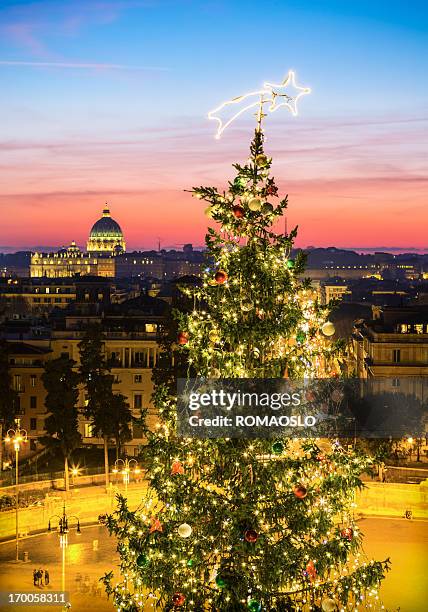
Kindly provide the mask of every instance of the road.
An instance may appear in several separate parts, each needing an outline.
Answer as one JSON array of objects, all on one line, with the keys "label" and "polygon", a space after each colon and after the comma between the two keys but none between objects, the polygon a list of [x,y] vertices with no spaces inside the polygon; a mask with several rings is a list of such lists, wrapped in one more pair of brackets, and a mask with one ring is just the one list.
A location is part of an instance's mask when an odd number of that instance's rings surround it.
[{"label": "road", "polygon": [[[399,519],[366,518],[360,520],[360,527],[365,536],[365,550],[368,556],[381,560],[391,556],[392,569],[384,582],[381,594],[387,611],[414,612],[426,612],[428,597],[427,569],[428,565],[428,522]],[[113,612],[114,608],[106,598],[102,587],[98,587],[98,578],[115,567],[118,562],[114,539],[110,538],[105,528],[95,526],[83,528],[80,536],[70,530],[68,547],[66,551],[66,589],[70,594],[73,612]],[[0,583],[2,591],[37,591],[42,589],[33,586],[32,572],[34,568],[48,568],[51,580],[49,587],[43,587],[43,592],[61,590],[61,551],[56,533],[27,538],[21,542],[21,551],[29,553],[30,562],[17,564],[11,561],[14,557],[14,543],[0,544]],[[33,606],[17,607],[3,608],[7,612],[17,609],[29,612],[40,612],[41,608]],[[50,606],[44,609],[52,612],[60,610],[60,607]]]}]

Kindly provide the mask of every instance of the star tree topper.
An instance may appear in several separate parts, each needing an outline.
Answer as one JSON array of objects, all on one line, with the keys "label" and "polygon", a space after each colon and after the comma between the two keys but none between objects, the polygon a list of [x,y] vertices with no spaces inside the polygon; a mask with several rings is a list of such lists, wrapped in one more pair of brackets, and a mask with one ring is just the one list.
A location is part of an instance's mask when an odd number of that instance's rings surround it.
[{"label": "star tree topper", "polygon": [[218,122],[217,130],[215,137],[218,139],[226,128],[238,117],[246,111],[254,107],[259,106],[259,111],[257,114],[259,126],[264,115],[263,108],[264,104],[269,104],[268,108],[268,112],[273,112],[284,105],[295,117],[298,114],[297,103],[302,96],[310,93],[311,89],[307,87],[302,87],[296,84],[294,71],[290,70],[281,83],[277,84],[268,82],[265,82],[262,89],[244,94],[224,102],[208,113],[208,117]]}]

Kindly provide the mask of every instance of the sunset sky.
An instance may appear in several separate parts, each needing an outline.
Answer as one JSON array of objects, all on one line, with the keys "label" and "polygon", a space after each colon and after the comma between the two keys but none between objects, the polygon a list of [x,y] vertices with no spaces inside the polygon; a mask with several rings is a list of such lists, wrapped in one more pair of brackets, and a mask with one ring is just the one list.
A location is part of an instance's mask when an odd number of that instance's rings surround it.
[{"label": "sunset sky", "polygon": [[312,87],[312,95],[302,98],[297,119],[283,109],[266,118],[266,152],[274,157],[273,173],[282,192],[289,194],[288,228],[299,223],[298,246],[411,247],[428,250],[428,160],[427,10],[425,2],[316,0],[221,0],[197,1],[129,0],[20,1],[0,0],[0,248],[85,243],[92,223],[99,217],[106,200],[124,232],[129,248],[148,248],[157,245],[203,244],[206,225],[202,204],[183,191],[197,185],[216,185],[222,188],[233,175],[232,162],[245,160],[254,125],[251,113],[231,126],[219,141],[214,139],[215,124],[207,120],[207,112],[224,100],[260,87],[264,81],[279,82],[290,68],[296,69],[298,83]]}]

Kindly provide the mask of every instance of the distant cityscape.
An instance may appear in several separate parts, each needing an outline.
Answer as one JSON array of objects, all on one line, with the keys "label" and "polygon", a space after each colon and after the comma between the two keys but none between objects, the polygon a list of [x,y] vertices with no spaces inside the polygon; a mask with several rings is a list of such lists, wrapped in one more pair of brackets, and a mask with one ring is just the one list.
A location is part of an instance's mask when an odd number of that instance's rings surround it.
[{"label": "distant cityscape", "polygon": [[[105,351],[115,378],[115,389],[126,397],[134,416],[138,417],[142,408],[147,408],[149,424],[157,419],[151,403],[152,370],[159,361],[163,331],[170,325],[172,308],[179,307],[183,299],[177,285],[200,283],[201,273],[211,265],[203,251],[187,244],[180,249],[165,249],[129,252],[120,226],[106,205],[101,216],[91,227],[85,250],[74,243],[52,252],[24,251],[0,255],[0,340],[6,342],[12,385],[18,396],[16,411],[29,435],[30,442],[25,452],[30,463],[45,453],[42,441],[46,416],[45,399],[46,393],[41,378],[48,361],[64,355],[79,363],[78,345],[89,323],[98,323],[103,331]],[[336,329],[335,338],[342,338],[346,344],[344,372],[364,378],[377,376],[388,377],[395,386],[407,376],[410,384],[414,376],[428,376],[428,254],[375,252],[362,254],[348,249],[309,247],[307,251],[307,268],[303,276],[311,278],[314,295],[323,303],[334,301],[336,306],[331,317]],[[85,446],[102,446],[103,440],[94,435],[91,422],[84,415],[85,396],[82,389],[79,398],[79,429]],[[126,442],[125,453],[136,456],[143,441],[143,429],[136,420],[132,424],[132,439]]]}]

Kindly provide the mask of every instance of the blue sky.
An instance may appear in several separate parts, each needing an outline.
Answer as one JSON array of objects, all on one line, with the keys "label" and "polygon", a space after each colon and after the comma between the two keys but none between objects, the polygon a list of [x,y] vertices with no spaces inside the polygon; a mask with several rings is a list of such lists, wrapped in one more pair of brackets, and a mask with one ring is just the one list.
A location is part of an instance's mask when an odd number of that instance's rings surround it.
[{"label": "blue sky", "polygon": [[[363,198],[368,212],[374,201],[378,236],[382,211],[387,214],[391,193],[384,180],[403,176],[406,183],[393,189],[401,195],[392,207],[397,218],[404,205],[416,210],[415,241],[423,246],[423,236],[419,234],[422,196],[426,195],[426,150],[420,135],[427,121],[427,9],[423,2],[333,1],[200,2],[114,1],[13,2],[3,0],[0,6],[1,149],[0,206],[24,210],[37,230],[39,218],[48,240],[67,241],[66,232],[55,229],[71,200],[80,212],[71,219],[70,235],[82,241],[90,220],[79,213],[89,209],[96,215],[104,198],[116,200],[126,224],[132,221],[131,242],[149,244],[156,229],[156,217],[150,212],[149,200],[156,195],[171,208],[171,215],[181,215],[182,189],[200,180],[226,180],[231,162],[245,154],[250,122],[243,120],[220,143],[212,142],[212,125],[206,121],[207,111],[221,101],[260,86],[265,80],[278,81],[291,67],[297,70],[298,82],[312,86],[313,94],[302,101],[300,118],[278,117],[267,128],[267,135],[273,145],[279,168],[287,167],[286,179],[367,179],[372,186],[365,195],[359,186],[356,198]],[[299,212],[304,223],[314,220],[313,187],[295,185],[296,196],[302,200]],[[0,244],[28,242],[31,235],[11,219],[6,236],[0,235]],[[202,242],[204,218],[195,210],[195,222],[187,237]],[[344,237],[341,224],[329,229],[326,240],[338,243]],[[343,185],[343,201],[328,210],[328,215],[340,212],[350,195]],[[310,156],[287,154],[302,143],[312,151]],[[135,219],[138,196],[143,201],[144,220]],[[393,233],[394,244],[400,237],[401,222],[397,221]],[[317,235],[307,227],[304,239],[313,243]],[[412,227],[406,226],[403,241],[412,241]],[[165,230],[166,240],[173,240],[172,228]],[[412,192],[403,198],[411,178]],[[348,242],[355,243],[359,235],[351,235]],[[352,145],[352,156],[342,156]],[[372,181],[380,179],[375,194]]]}]

